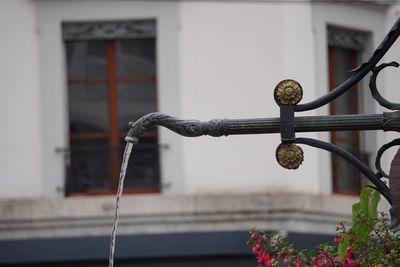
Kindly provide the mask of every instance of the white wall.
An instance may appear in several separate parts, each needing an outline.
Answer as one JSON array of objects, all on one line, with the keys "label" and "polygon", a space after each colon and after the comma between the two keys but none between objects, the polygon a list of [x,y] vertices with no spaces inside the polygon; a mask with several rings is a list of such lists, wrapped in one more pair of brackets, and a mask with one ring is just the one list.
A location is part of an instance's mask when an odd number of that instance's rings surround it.
[{"label": "white wall", "polygon": [[[182,95],[182,115],[186,118],[195,118],[204,120],[221,117],[234,118],[269,117],[279,116],[279,109],[273,98],[273,90],[279,81],[289,78],[296,79],[302,84],[305,91],[305,101],[315,98],[315,75],[311,12],[311,4],[293,5],[258,3],[213,2],[189,1],[180,4],[180,63],[181,77],[180,84]],[[305,160],[302,166],[297,171],[288,171],[279,166],[275,159],[275,149],[280,143],[280,135],[261,135],[257,136],[235,136],[215,138],[184,139],[184,173],[187,192],[202,193],[210,192],[293,191],[319,193],[319,183],[316,152],[304,146]]]},{"label": "white wall", "polygon": [[0,119],[1,127],[0,150],[0,198],[28,198],[41,196],[42,190],[42,170],[40,122],[41,122],[40,111],[39,89],[38,34],[36,25],[35,6],[31,0],[17,0],[15,1],[0,1],[0,31],[2,38],[0,45],[0,77],[1,83],[0,88]]},{"label": "white wall", "polygon": [[[43,105],[42,114],[44,144],[43,142],[44,154],[43,161],[45,162],[44,173],[45,195],[50,196],[63,196],[64,172],[63,155],[55,152],[56,147],[68,147],[68,119],[66,89],[66,76],[61,26],[61,22],[112,20],[127,20],[149,18],[155,18],[157,22],[158,85],[159,107],[160,111],[178,116],[180,115],[180,95],[178,86],[177,45],[177,3],[172,2],[154,1],[149,2],[138,1],[38,1],[38,22],[40,33],[40,60],[42,100]],[[182,191],[183,183],[181,168],[181,139],[165,130],[163,130],[160,137],[161,143],[168,143],[170,148],[162,150],[161,159],[163,183],[170,186],[165,188],[164,192]]]}]

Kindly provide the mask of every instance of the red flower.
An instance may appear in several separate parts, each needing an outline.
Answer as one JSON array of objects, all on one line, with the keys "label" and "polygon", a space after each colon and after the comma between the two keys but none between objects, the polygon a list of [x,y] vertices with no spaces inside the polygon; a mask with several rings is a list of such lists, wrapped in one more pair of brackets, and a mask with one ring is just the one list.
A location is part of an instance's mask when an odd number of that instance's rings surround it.
[{"label": "red flower", "polygon": [[257,253],[261,252],[261,245],[258,243],[254,245],[252,249],[254,255],[255,254],[259,254]]},{"label": "red flower", "polygon": [[355,255],[351,244],[350,244],[347,249],[346,255],[344,260],[343,261],[342,266],[345,267],[358,267],[358,264],[353,260]]},{"label": "red flower", "polygon": [[348,258],[345,258],[341,266],[344,267],[359,267],[357,263],[353,260]]},{"label": "red flower", "polygon": [[333,260],[334,263],[342,263],[342,259],[338,257],[335,257]]},{"label": "red flower", "polygon": [[351,243],[347,248],[347,250],[345,258],[352,259],[354,258],[354,253]]},{"label": "red flower", "polygon": [[266,252],[262,252],[264,253],[260,253],[257,257],[258,264],[263,264],[267,267],[272,267],[271,259],[268,253]]}]

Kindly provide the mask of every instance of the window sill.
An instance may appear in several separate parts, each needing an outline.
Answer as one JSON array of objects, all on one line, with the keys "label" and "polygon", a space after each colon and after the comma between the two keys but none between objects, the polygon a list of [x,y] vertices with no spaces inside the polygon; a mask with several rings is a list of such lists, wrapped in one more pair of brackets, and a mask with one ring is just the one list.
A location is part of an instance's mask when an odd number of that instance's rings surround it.
[{"label": "window sill", "polygon": [[[78,193],[71,193],[65,196],[68,198],[72,197],[91,196],[101,196],[116,195],[117,191],[115,190],[93,190],[93,191]],[[142,189],[124,189],[124,195],[129,194],[146,194],[157,193],[161,193],[161,192],[160,188],[144,188]]]}]

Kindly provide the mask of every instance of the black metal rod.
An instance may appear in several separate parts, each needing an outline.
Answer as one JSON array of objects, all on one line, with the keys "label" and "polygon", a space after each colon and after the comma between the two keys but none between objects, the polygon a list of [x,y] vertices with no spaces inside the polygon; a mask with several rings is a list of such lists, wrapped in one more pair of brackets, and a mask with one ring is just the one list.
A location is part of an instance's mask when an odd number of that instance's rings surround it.
[{"label": "black metal rod", "polygon": [[351,88],[367,75],[383,57],[400,35],[400,18],[399,18],[385,37],[378,47],[374,52],[371,58],[366,62],[353,71],[353,75],[351,76],[333,90],[319,98],[315,100],[308,103],[298,105],[294,107],[296,111],[305,111],[315,109],[324,105],[328,103],[342,94]]},{"label": "black metal rod", "polygon": [[[194,137],[205,135],[215,136],[249,134],[256,134],[279,133],[281,125],[281,118],[239,119],[217,119],[204,122],[196,120],[183,120],[160,113],[151,113],[143,117],[134,123],[130,123],[131,128],[125,140],[132,143],[138,143],[140,134],[149,127],[156,125],[165,127],[183,136]],[[325,116],[314,116],[298,117],[294,119],[294,127],[296,132],[307,132],[361,130],[392,130],[399,131],[399,122],[400,111],[387,113],[367,115],[347,115]],[[339,155],[359,169],[376,187],[391,204],[392,201],[389,189],[367,166],[353,155],[345,150],[335,145],[317,140],[306,138],[296,138],[294,142],[308,145],[326,150]]]},{"label": "black metal rod", "polygon": [[381,159],[384,152],[390,148],[394,146],[399,146],[400,144],[400,138],[397,138],[388,143],[384,145],[378,150],[375,162],[375,166],[378,171],[377,174],[377,176],[382,177],[389,178],[389,175],[385,172],[383,170],[381,164]]},{"label": "black metal rod", "polygon": [[294,143],[305,144],[314,147],[326,150],[336,154],[352,164],[354,166],[370,180],[381,194],[386,198],[388,202],[392,205],[392,197],[390,193],[390,189],[381,181],[375,173],[371,171],[372,170],[356,157],[352,154],[344,149],[335,145],[318,140],[307,138],[296,138]]},{"label": "black metal rod", "polygon": [[[131,127],[125,140],[136,144],[141,133],[149,127],[156,125],[165,127],[181,135],[189,137],[195,137],[205,135],[213,136],[253,134],[257,134],[280,133],[281,123],[281,118],[275,118],[237,119],[216,119],[204,122],[196,120],[183,120],[160,113],[151,113],[134,122],[129,123]],[[371,130],[400,131],[400,111],[387,113],[367,115],[347,115],[325,116],[312,116],[298,117],[294,118],[294,126],[295,132],[313,132],[336,131],[363,130]]]},{"label": "black metal rod", "polygon": [[[365,130],[382,130],[384,127],[384,123],[385,119],[383,114],[374,114],[372,115],[347,115],[325,116],[307,116],[294,118],[294,126],[295,132],[313,132],[336,131]],[[228,120],[227,130],[225,135],[246,134],[257,134],[276,133],[280,133],[281,119],[279,118],[271,118],[267,119],[259,119],[237,120]]]}]

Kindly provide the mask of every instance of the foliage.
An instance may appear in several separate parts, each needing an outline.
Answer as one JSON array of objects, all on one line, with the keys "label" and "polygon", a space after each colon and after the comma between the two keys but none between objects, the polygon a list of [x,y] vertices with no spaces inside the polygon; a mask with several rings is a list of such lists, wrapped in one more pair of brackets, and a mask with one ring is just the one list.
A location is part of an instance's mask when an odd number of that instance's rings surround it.
[{"label": "foliage", "polygon": [[336,230],[341,230],[343,234],[341,241],[338,246],[338,255],[340,258],[344,258],[346,254],[347,249],[351,242],[353,237],[357,237],[357,242],[362,243],[367,240],[375,225],[378,214],[377,209],[378,204],[380,200],[380,194],[375,190],[369,187],[365,187],[361,192],[360,197],[360,201],[352,205],[352,225],[350,229],[346,232],[343,224]]},{"label": "foliage", "polygon": [[400,238],[390,231],[388,217],[383,213],[378,213],[377,208],[380,198],[380,194],[372,188],[367,187],[362,190],[359,202],[354,204],[352,208],[352,222],[350,228],[346,227],[345,223],[341,222],[337,228],[337,235],[332,244],[322,244],[309,251],[305,250],[296,250],[292,244],[277,234],[269,234],[255,229],[251,230],[251,236],[248,242],[251,246],[259,267],[267,267],[280,266],[295,267],[310,266],[314,267],[337,266],[349,267],[368,266],[374,267],[387,266],[400,266]]}]

